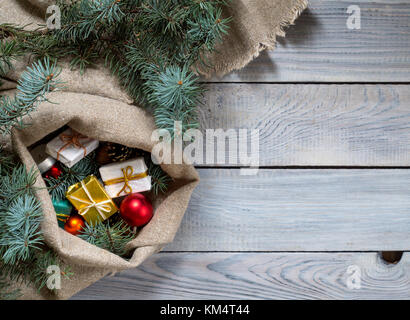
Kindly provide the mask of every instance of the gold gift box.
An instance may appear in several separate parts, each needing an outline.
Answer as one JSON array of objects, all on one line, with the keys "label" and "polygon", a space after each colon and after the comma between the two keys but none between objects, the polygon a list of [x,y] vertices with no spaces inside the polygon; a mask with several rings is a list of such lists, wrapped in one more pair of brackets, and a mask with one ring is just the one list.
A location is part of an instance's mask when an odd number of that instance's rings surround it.
[{"label": "gold gift box", "polygon": [[106,192],[102,184],[97,179],[95,176],[91,175],[84,179],[84,180],[69,187],[66,193],[66,197],[73,205],[77,209],[79,214],[90,224],[95,224],[107,219],[119,210],[110,197]]}]

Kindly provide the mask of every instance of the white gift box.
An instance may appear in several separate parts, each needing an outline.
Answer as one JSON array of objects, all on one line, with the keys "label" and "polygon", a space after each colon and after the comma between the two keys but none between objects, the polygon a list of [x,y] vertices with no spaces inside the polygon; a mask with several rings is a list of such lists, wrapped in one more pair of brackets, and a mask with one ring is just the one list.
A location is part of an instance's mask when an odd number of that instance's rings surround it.
[{"label": "white gift box", "polygon": [[97,148],[99,144],[99,141],[85,136],[80,134],[69,128],[49,142],[46,146],[46,153],[61,162],[65,165],[70,168],[73,166],[86,156]]},{"label": "white gift box", "polygon": [[103,180],[105,189],[110,197],[114,198],[133,193],[147,191],[151,189],[151,178],[148,174],[146,165],[143,156],[135,159],[105,165],[99,168],[102,180]]},{"label": "white gift box", "polygon": [[41,174],[43,174],[53,167],[52,166],[56,163],[56,160],[52,157],[47,155],[45,149],[46,151],[46,146],[45,144],[41,144],[30,150],[30,151],[33,158],[36,163],[39,170]]}]

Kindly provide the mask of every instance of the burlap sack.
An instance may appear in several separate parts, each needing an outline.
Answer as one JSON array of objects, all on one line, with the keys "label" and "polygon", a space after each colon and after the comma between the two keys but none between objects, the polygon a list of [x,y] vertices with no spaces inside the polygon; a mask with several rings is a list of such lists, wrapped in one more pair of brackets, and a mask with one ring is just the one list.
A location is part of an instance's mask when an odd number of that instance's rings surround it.
[{"label": "burlap sack", "polygon": [[[21,131],[14,131],[12,139],[13,146],[28,167],[36,166],[26,147],[66,124],[86,135],[102,140],[111,141],[150,151],[153,146],[150,137],[155,127],[152,117],[140,108],[130,105],[131,100],[107,69],[99,65],[88,70],[83,76],[67,67],[67,62],[60,61],[63,71],[59,79],[65,82],[64,92],[56,92],[49,95],[50,101],[58,104],[42,103],[37,111],[32,115],[31,126]],[[55,295],[51,295],[45,290],[39,292],[31,286],[23,287],[24,299],[40,299],[49,298],[66,299],[110,272],[116,272],[139,265],[142,261],[172,240],[180,223],[193,189],[198,182],[198,175],[193,167],[184,165],[169,165],[163,167],[176,181],[172,189],[154,204],[156,209],[154,218],[129,245],[133,252],[131,260],[127,261],[109,252],[91,245],[69,234],[58,228],[54,210],[49,196],[40,177],[35,185],[41,189],[36,194],[41,201],[45,216],[42,228],[47,244],[57,252],[72,269],[75,275],[71,281],[63,281],[61,290]],[[242,68],[263,50],[275,48],[276,36],[284,36],[283,27],[293,23],[300,13],[307,5],[307,0],[232,0],[230,8],[225,11],[225,15],[233,18],[228,35],[218,49],[210,58],[214,66],[213,70],[200,70],[206,77],[212,74],[223,75],[233,70]],[[27,28],[35,28],[37,24],[44,24],[45,11],[48,5],[54,4],[54,0],[0,0],[0,23],[30,24]],[[15,63],[15,69],[8,74],[4,85],[0,89],[13,89],[21,73],[31,61],[29,56]]]},{"label": "burlap sack", "polygon": [[[54,209],[43,179],[39,177],[36,182],[36,195],[41,202],[44,215],[42,230],[46,242],[67,264],[88,267],[115,272],[138,266],[146,258],[173,240],[187,206],[191,194],[199,179],[198,174],[192,166],[186,165],[163,165],[163,169],[174,179],[174,183],[165,195],[156,199],[153,203],[155,213],[153,219],[139,232],[137,236],[128,246],[133,252],[132,257],[129,262],[114,254],[90,244],[66,232],[58,226]],[[71,93],[56,93],[49,94],[50,103],[42,103],[38,110],[31,115],[30,126],[22,130],[15,130],[12,134],[12,144],[23,162],[28,168],[37,167],[27,147],[67,124],[77,131],[87,136],[103,141],[109,141],[144,150],[150,152],[155,144],[151,139],[152,132],[155,128],[155,124],[151,116],[142,109],[111,99],[91,95]],[[81,284],[76,278],[64,284],[59,296],[66,297],[73,293],[67,287],[76,289]]]}]

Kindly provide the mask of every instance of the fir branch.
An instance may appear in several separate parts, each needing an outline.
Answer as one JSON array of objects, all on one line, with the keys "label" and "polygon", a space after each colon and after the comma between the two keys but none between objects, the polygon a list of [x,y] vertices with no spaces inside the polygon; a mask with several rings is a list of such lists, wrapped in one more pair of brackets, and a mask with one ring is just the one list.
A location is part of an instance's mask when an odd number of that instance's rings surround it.
[{"label": "fir branch", "polygon": [[41,242],[41,236],[38,230],[41,222],[42,214],[38,200],[34,197],[32,188],[35,182],[37,177],[34,170],[27,171],[24,165],[16,164],[11,172],[1,172],[5,175],[0,176],[0,190],[2,191],[0,197],[0,224],[3,228],[0,228],[0,252],[2,255],[2,261],[6,263],[13,263],[19,260],[27,260],[31,252],[38,249]]},{"label": "fir branch", "polygon": [[98,176],[99,174],[98,168],[97,164],[95,160],[95,151],[85,157],[72,167],[70,168],[61,163],[62,171],[61,176],[56,179],[52,177],[44,179],[48,188],[48,190],[53,200],[61,200],[65,198],[65,194],[68,188],[72,185],[81,181],[90,175]]},{"label": "fir branch", "polygon": [[[227,31],[228,19],[222,19],[222,11],[219,6],[226,5],[226,1],[184,1],[177,3],[169,1],[146,0],[102,1],[99,11],[105,14],[97,14],[98,10],[89,8],[88,1],[82,0],[66,9],[66,27],[55,34],[69,44],[75,42],[82,48],[73,60],[73,65],[79,66],[81,72],[94,59],[86,58],[92,54],[87,49],[97,48],[96,56],[104,54],[106,63],[119,78],[121,83],[136,101],[153,109],[157,127],[169,129],[173,133],[174,121],[182,121],[182,130],[199,127],[195,107],[200,100],[203,88],[199,86],[197,77],[189,70],[197,61],[205,65],[205,52],[214,50],[215,45]],[[109,6],[117,7],[124,15],[114,15],[108,11]],[[94,26],[93,32],[86,31],[81,19]],[[89,46],[83,45],[87,41]]]},{"label": "fir branch", "polygon": [[47,100],[45,96],[48,92],[52,91],[60,87],[61,82],[56,79],[62,70],[57,67],[55,63],[51,64],[50,59],[46,58],[42,61],[37,61],[32,67],[28,67],[26,71],[21,76],[21,78],[18,82],[17,93],[13,98],[5,97],[0,97],[0,132],[8,135],[13,127],[23,128],[27,125],[23,121],[23,117],[36,109],[39,103]]},{"label": "fir branch", "polygon": [[8,207],[14,200],[20,197],[24,197],[26,195],[33,195],[33,186],[36,181],[37,177],[36,171],[32,168],[29,172],[24,165],[20,164],[15,164],[12,171],[10,173],[0,177],[0,188],[1,192],[0,197],[0,203],[4,206]]},{"label": "fir branch", "polygon": [[[10,25],[0,25],[0,34],[6,34],[17,39],[20,49],[37,57],[49,57],[58,58],[71,56],[71,67],[78,69],[82,73],[100,57],[104,59],[113,73],[117,75],[122,85],[136,102],[154,111],[154,115],[157,125],[170,131],[173,137],[174,121],[182,121],[182,130],[199,127],[195,106],[200,99],[204,90],[192,72],[199,67],[210,67],[207,57],[209,52],[214,51],[216,45],[227,32],[230,19],[222,17],[222,7],[227,5],[229,1],[221,0],[206,1],[202,0],[183,0],[179,1],[163,0],[81,0],[69,2],[62,0],[58,0],[57,4],[61,10],[61,29],[48,31],[40,30],[29,32]],[[13,103],[5,99],[2,104],[9,107]],[[183,85],[177,86],[181,79]]]},{"label": "fir branch", "polygon": [[5,264],[13,264],[19,261],[24,261],[29,259],[32,251],[39,250],[43,240],[41,232],[39,231],[42,218],[42,213],[38,200],[32,196],[27,194],[22,197],[17,198],[8,208],[0,213],[0,222],[3,229],[0,234],[0,246],[2,246],[2,259]]},{"label": "fir branch", "polygon": [[22,51],[20,49],[16,40],[12,40],[8,41],[4,40],[0,40],[0,76],[5,76],[12,67],[12,62],[22,55]]},{"label": "fir branch", "polygon": [[95,61],[97,61],[100,55],[98,53],[91,50],[80,47],[81,48],[76,48],[74,52],[74,56],[70,63],[70,66],[72,70],[77,69],[79,69],[81,75],[83,75],[86,69],[90,66],[95,64]]},{"label": "fir branch", "polygon": [[199,95],[201,91],[197,83],[197,78],[185,65],[182,69],[176,66],[170,66],[158,74],[156,74],[149,79],[146,84],[147,89],[146,92],[149,102],[158,105],[167,109],[173,108],[181,108],[185,106],[191,107],[199,103]]},{"label": "fir branch", "polygon": [[[197,84],[197,77],[185,67],[184,68],[174,67],[168,67],[165,71],[160,73],[157,77],[146,82],[145,86],[149,88],[146,92],[149,102],[155,106],[154,114],[157,127],[167,129],[173,138],[177,134],[181,134],[189,129],[199,127],[197,116],[197,106],[202,90]],[[182,132],[174,132],[175,121],[182,122]]]},{"label": "fir branch", "polygon": [[39,60],[43,60],[47,58],[51,60],[64,57],[69,55],[74,54],[74,49],[69,46],[60,46],[58,41],[52,34],[44,32],[36,32],[38,33],[33,33],[28,36],[24,36],[23,40],[19,42],[21,48],[25,53],[29,54],[35,58]]},{"label": "fir branch", "polygon": [[152,185],[152,189],[155,195],[157,195],[160,193],[164,193],[167,191],[169,184],[172,180],[170,176],[164,172],[160,166],[155,164],[151,162],[149,165],[148,169],[148,173],[151,178]]},{"label": "fir branch", "polygon": [[126,250],[126,246],[130,241],[134,239],[135,235],[131,230],[129,226],[123,221],[120,221],[112,225],[108,223],[98,223],[94,225],[86,224],[79,236],[79,237],[88,242],[101,248],[109,251],[120,256],[124,256],[127,252]]},{"label": "fir branch", "polygon": [[190,13],[184,6],[173,5],[170,1],[147,1],[146,5],[142,7],[140,23],[145,28],[150,28],[154,25],[160,33],[165,33],[169,31],[171,35],[182,35],[183,33],[184,24]]},{"label": "fir branch", "polygon": [[117,0],[102,0],[98,1],[88,0],[77,1],[67,5],[64,1],[59,0],[56,4],[62,7],[62,13],[61,20],[62,28],[56,31],[56,36],[60,41],[64,41],[74,43],[88,39],[89,37],[98,35],[99,31],[108,25],[120,22],[120,20],[124,17],[124,13],[121,10],[121,1]]},{"label": "fir branch", "polygon": [[118,23],[124,16],[124,14],[121,10],[120,4],[121,0],[100,0],[99,2],[91,0],[89,0],[90,10],[88,17],[102,23],[106,20],[108,24]]},{"label": "fir branch", "polygon": [[[33,186],[37,178],[35,169],[27,170],[22,164],[17,162],[13,154],[0,149],[1,168],[0,173],[0,217],[0,245],[0,299],[16,299],[19,295],[19,291],[6,289],[13,282],[34,283],[39,290],[45,285],[49,275],[45,272],[48,265],[57,265],[61,264],[56,254],[45,246],[40,228],[43,215],[39,202],[33,195]],[[63,268],[62,275],[67,278],[71,275],[69,269]]]},{"label": "fir branch", "polygon": [[[185,131],[190,129],[194,129],[199,127],[197,111],[197,107],[193,106],[192,107],[167,109],[162,107],[163,108],[157,108],[154,110],[155,120],[157,127],[165,129],[171,134],[171,138],[174,138],[176,136],[182,136]],[[175,132],[175,122],[181,122],[182,126],[180,131]]]},{"label": "fir branch", "polygon": [[[10,285],[10,282],[27,284],[31,283],[39,290],[45,287],[48,279],[50,275],[46,272],[49,266],[59,266],[62,279],[70,279],[74,275],[69,266],[65,266],[53,250],[44,250],[38,251],[31,255],[29,259],[25,261],[18,261],[13,264],[0,264],[0,275],[2,275],[6,278],[5,285]],[[53,289],[51,292],[55,292]]]},{"label": "fir branch", "polygon": [[9,174],[15,167],[16,162],[14,154],[11,153],[6,151],[3,146],[0,146],[0,176],[4,176]]},{"label": "fir branch", "polygon": [[24,28],[26,26],[17,26],[13,24],[7,23],[3,23],[5,24],[0,24],[0,40],[2,40],[8,38],[16,38],[26,34],[26,33],[30,33],[30,31],[25,31]]},{"label": "fir branch", "polygon": [[[0,300],[15,300],[21,297],[21,291],[17,289],[13,290],[10,289],[10,282],[4,277],[0,275]],[[1,273],[1,269],[0,271]]]},{"label": "fir branch", "polygon": [[222,9],[219,7],[214,10],[210,10],[207,14],[202,15],[199,19],[189,21],[188,24],[190,28],[188,35],[191,41],[198,42],[200,43],[200,47],[204,46],[204,50],[213,51],[216,43],[222,40],[223,35],[227,35],[228,25],[232,18],[222,18]]},{"label": "fir branch", "polygon": [[45,94],[54,90],[60,86],[61,82],[55,79],[61,74],[61,69],[57,67],[56,63],[51,64],[50,59],[46,58],[41,61],[37,61],[32,67],[28,67],[26,71],[22,74],[17,87],[18,92],[16,96],[17,101],[27,106],[34,106],[43,101],[47,101]]},{"label": "fir branch", "polygon": [[[33,268],[29,276],[30,280],[36,287],[39,290],[46,286],[48,280],[50,275],[47,272],[48,267],[53,266],[60,266],[60,274],[63,279],[69,280],[74,274],[71,270],[69,266],[65,266],[53,250],[49,250],[47,251],[42,251],[36,254],[35,260],[33,266]],[[54,292],[54,290],[51,291]]]}]

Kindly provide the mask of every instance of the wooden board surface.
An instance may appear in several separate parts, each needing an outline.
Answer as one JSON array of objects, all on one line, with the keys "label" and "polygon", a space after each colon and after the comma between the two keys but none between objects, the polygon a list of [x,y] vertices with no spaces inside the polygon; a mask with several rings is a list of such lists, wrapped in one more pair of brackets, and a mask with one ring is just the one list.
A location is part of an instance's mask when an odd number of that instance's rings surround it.
[{"label": "wooden board surface", "polygon": [[260,166],[399,166],[410,166],[410,85],[337,85],[273,84],[213,84],[208,86],[209,91],[206,95],[205,104],[200,110],[200,121],[203,132],[206,128],[217,129],[259,129]]},{"label": "wooden board surface", "polygon": [[[159,253],[150,258],[140,267],[120,273],[113,277],[108,277],[92,285],[78,294],[72,299],[107,299],[111,300],[122,299],[162,299],[166,300],[181,299],[410,299],[410,279],[408,271],[410,266],[410,253],[405,253],[397,265],[386,265],[376,253],[179,253]],[[356,289],[351,287],[352,277],[360,276],[360,288]]]},{"label": "wooden board surface", "polygon": [[343,169],[325,170],[280,170],[263,169],[255,176],[241,176],[238,169],[200,169],[201,182],[194,192],[187,212],[174,242],[164,249],[168,251],[354,251],[409,250],[410,243],[410,170],[389,169],[385,170],[347,170]]},{"label": "wooden board surface", "polygon": [[[386,265],[377,252],[384,250],[410,250],[410,170],[402,167],[410,167],[410,0],[309,0],[309,7],[288,31],[286,39],[280,38],[275,51],[263,53],[245,68],[220,79],[207,79],[209,91],[200,112],[201,129],[260,129],[260,166],[264,167],[257,176],[239,176],[239,165],[205,164],[208,168],[199,169],[201,181],[192,198],[187,212],[174,242],[165,248],[165,252],[153,256],[137,268],[103,279],[76,295],[74,299],[374,299],[410,299],[410,253],[406,251],[398,265]],[[347,8],[357,4],[361,10],[361,30],[349,30],[346,25],[348,17]],[[349,265],[359,269],[361,274],[361,289],[348,289],[347,282]],[[335,169],[277,169],[290,166],[335,166]],[[342,167],[373,167],[360,169]],[[377,168],[387,166],[401,169]]]},{"label": "wooden board surface", "polygon": [[[231,74],[221,79],[212,79],[212,81],[247,82],[410,82],[410,0],[363,1],[353,0],[309,0],[309,7],[288,31],[286,38],[280,38],[277,47],[274,51],[263,53],[260,58],[254,61],[243,70]],[[347,8],[352,5],[358,5],[361,10],[361,30],[350,30],[346,24],[348,17]]]}]

